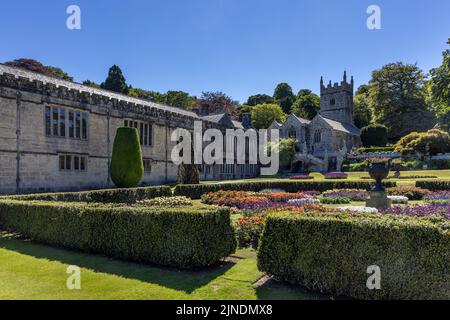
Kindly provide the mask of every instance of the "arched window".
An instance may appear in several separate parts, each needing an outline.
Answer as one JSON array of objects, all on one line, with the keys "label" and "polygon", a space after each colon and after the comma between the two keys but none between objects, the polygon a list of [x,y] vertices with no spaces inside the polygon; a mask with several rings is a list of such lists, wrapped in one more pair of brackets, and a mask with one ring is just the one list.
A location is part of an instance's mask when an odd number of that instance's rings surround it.
[{"label": "arched window", "polygon": [[293,138],[297,139],[297,132],[295,128],[293,127],[291,127],[288,132],[288,134],[289,138]]},{"label": "arched window", "polygon": [[321,143],[322,139],[322,135],[321,130],[316,130],[314,134],[314,143]]}]

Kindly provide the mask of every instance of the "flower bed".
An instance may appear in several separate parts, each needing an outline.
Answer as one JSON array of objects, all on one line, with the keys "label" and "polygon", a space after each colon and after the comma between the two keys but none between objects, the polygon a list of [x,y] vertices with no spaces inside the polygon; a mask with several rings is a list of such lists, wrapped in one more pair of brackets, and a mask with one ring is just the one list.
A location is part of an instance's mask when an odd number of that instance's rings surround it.
[{"label": "flower bed", "polygon": [[349,204],[351,203],[351,199],[342,197],[323,197],[319,199],[322,204]]},{"label": "flower bed", "polygon": [[401,206],[397,206],[387,209],[381,211],[381,213],[385,214],[404,215],[414,217],[427,217],[434,216],[443,218],[450,221],[450,204],[429,204],[427,205]]},{"label": "flower bed", "polygon": [[139,201],[137,203],[138,206],[150,206],[169,207],[175,207],[192,206],[192,200],[186,197],[159,197],[157,198]]},{"label": "flower bed", "polygon": [[388,196],[388,199],[390,199],[393,205],[394,204],[408,204],[409,200],[408,197],[402,196]]},{"label": "flower bed", "polygon": [[430,194],[430,191],[425,189],[415,187],[407,186],[399,186],[397,187],[388,189],[388,194],[391,196],[403,196],[408,197],[409,200],[421,200],[426,196]]},{"label": "flower bed", "polygon": [[375,208],[366,207],[362,206],[348,206],[346,207],[339,207],[335,208],[337,211],[346,212],[368,213],[370,214],[377,213],[378,213],[378,210]]},{"label": "flower bed", "polygon": [[333,190],[327,191],[323,193],[323,197],[328,198],[347,198],[351,200],[352,201],[364,201],[368,198],[369,194],[368,191],[364,190],[352,189],[335,189],[337,190]]},{"label": "flower bed", "polygon": [[429,203],[440,204],[444,204],[449,203],[450,205],[450,191],[435,191],[424,197],[424,200]]},{"label": "flower bed", "polygon": [[327,173],[324,175],[325,179],[347,179],[349,175],[343,172],[329,172],[331,173]]}]

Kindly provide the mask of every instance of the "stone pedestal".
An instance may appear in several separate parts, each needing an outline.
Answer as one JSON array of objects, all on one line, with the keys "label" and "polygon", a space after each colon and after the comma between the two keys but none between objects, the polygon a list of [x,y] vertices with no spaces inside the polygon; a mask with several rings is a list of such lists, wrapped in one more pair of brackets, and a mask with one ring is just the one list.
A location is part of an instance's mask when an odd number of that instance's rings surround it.
[{"label": "stone pedestal", "polygon": [[370,193],[370,197],[366,202],[366,206],[371,208],[375,208],[379,210],[382,209],[390,208],[393,202],[389,199],[386,191],[371,191]]}]

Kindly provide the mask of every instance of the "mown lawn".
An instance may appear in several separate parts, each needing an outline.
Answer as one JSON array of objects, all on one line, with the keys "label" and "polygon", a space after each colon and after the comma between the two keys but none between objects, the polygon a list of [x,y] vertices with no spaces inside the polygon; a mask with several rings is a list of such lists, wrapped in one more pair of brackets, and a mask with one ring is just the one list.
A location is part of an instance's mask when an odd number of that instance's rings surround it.
[{"label": "mown lawn", "polygon": [[[256,253],[251,250],[240,250],[229,261],[210,268],[194,271],[183,271],[120,261],[97,255],[86,254],[48,246],[26,241],[4,233],[0,233],[0,299],[54,299],[75,300],[80,299],[99,300],[122,300],[135,299],[139,300],[180,299],[238,299],[247,300],[262,299],[327,299],[331,298],[316,294],[271,280],[260,286],[254,285],[263,275],[256,267]],[[81,290],[67,290],[66,282],[69,275],[66,272],[69,265],[81,266]]]},{"label": "mown lawn", "polygon": [[[401,172],[401,177],[426,176],[435,176],[438,178],[431,178],[419,179],[415,178],[407,179],[389,179],[389,181],[394,181],[401,185],[414,185],[417,180],[450,180],[450,170],[424,170],[422,171],[407,171]],[[311,173],[314,179],[304,181],[368,181],[372,181],[367,179],[361,179],[364,177],[369,177],[369,172],[350,172],[347,179],[327,180],[322,174],[318,173]],[[258,181],[287,181],[289,178],[267,177],[262,177],[260,178],[225,181],[220,182],[214,181],[204,181],[201,183],[228,183]],[[390,172],[390,176],[393,176],[395,172]],[[296,181],[302,181],[301,179]]]}]

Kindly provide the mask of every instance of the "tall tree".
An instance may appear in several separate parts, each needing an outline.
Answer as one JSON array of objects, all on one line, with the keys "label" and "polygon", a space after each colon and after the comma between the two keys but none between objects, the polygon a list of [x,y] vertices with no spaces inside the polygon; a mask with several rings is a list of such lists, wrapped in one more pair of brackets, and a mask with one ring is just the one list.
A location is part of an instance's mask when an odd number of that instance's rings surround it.
[{"label": "tall tree", "polygon": [[209,115],[210,114],[223,113],[227,112],[232,116],[236,116],[236,108],[238,107],[239,103],[235,101],[224,93],[219,91],[215,92],[203,92],[202,95],[198,101],[198,106],[203,110],[208,110]]},{"label": "tall tree", "polygon": [[[431,102],[433,110],[437,113],[439,127],[444,130],[450,133],[450,49],[443,52],[443,62],[441,66],[430,71],[431,77],[430,83],[431,98]],[[448,43],[450,46],[450,38]]]},{"label": "tall tree", "polygon": [[254,128],[259,129],[267,129],[273,122],[275,120],[281,123],[286,120],[286,115],[278,104],[261,104],[263,105],[258,105],[252,108],[252,124]]},{"label": "tall tree", "polygon": [[320,109],[320,98],[309,89],[300,90],[294,103],[292,106],[292,112],[298,116],[306,119],[311,120],[319,113]]},{"label": "tall tree", "polygon": [[385,125],[388,129],[389,139],[392,141],[396,141],[402,137],[414,131],[426,131],[432,128],[436,124],[434,114],[427,109],[427,105],[425,100],[424,81],[425,77],[422,71],[415,65],[409,65],[399,62],[386,65],[379,70],[374,71],[371,79],[369,83],[369,94],[371,106],[373,113],[374,122]]},{"label": "tall tree", "polygon": [[255,106],[260,104],[264,104],[273,103],[274,101],[273,97],[270,96],[266,94],[258,94],[249,97],[246,104],[249,106]]},{"label": "tall tree", "polygon": [[114,65],[109,69],[108,76],[105,81],[101,85],[102,88],[108,90],[119,93],[124,94],[128,94],[129,88],[130,87],[126,84],[126,80],[123,74],[121,69],[116,65]]},{"label": "tall tree", "polygon": [[354,121],[355,125],[359,128],[363,128],[369,126],[372,121],[372,111],[370,105],[369,86],[364,84],[360,86],[356,92],[354,99]]},{"label": "tall tree", "polygon": [[276,103],[278,103],[286,114],[290,114],[291,112],[291,108],[295,100],[295,95],[294,97],[293,91],[290,85],[286,83],[282,83],[278,84],[274,92],[274,99]]}]

